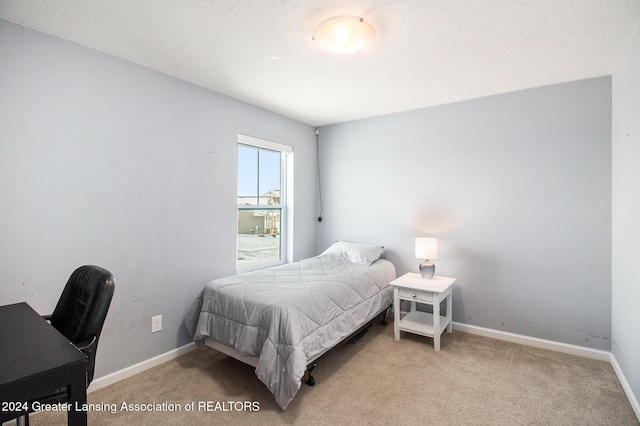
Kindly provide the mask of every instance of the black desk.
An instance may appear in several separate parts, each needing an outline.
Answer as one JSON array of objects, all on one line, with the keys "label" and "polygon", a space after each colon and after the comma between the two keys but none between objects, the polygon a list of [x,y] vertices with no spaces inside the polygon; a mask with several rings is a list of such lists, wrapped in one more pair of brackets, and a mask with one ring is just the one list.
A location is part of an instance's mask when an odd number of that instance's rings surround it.
[{"label": "black desk", "polygon": [[82,409],[87,400],[86,387],[86,367],[87,357],[61,334],[38,314],[26,302],[11,305],[0,306],[0,403],[6,407],[0,406],[0,421],[6,421],[16,416],[6,410],[10,407],[4,402],[24,402],[66,385],[70,405],[68,413],[68,425],[87,425],[87,412]]}]

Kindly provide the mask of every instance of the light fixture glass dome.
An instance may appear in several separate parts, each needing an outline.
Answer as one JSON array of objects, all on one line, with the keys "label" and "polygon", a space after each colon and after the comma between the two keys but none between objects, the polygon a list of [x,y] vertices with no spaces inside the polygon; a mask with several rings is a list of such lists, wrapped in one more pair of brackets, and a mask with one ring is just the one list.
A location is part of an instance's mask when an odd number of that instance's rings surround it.
[{"label": "light fixture glass dome", "polygon": [[354,53],[361,50],[370,44],[375,36],[375,29],[361,18],[350,16],[338,16],[323,21],[317,28],[314,33],[312,38],[321,47],[333,53],[342,54]]}]

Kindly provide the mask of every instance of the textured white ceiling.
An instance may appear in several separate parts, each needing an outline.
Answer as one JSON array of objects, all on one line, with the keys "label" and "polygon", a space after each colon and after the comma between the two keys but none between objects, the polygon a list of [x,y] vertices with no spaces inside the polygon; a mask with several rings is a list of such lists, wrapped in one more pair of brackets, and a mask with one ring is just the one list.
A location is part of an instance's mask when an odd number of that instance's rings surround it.
[{"label": "textured white ceiling", "polygon": [[[611,74],[640,23],[640,0],[281,0],[0,0],[0,17],[94,48],[315,126],[408,110],[539,86]],[[329,17],[344,14],[360,16],[375,26],[377,36],[370,47],[353,55],[335,55],[321,50],[311,39],[315,26]]]}]

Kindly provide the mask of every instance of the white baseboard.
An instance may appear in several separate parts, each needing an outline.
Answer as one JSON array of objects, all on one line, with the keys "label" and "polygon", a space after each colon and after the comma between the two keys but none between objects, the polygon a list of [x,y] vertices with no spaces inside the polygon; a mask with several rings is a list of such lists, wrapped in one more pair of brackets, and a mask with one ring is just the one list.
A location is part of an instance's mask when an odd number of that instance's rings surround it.
[{"label": "white baseboard", "polygon": [[611,364],[632,407],[638,419],[640,420],[640,404],[615,357],[611,352],[593,349],[557,342],[500,331],[461,323],[453,322],[453,328],[457,330],[500,340],[551,350],[598,360],[607,361]]},{"label": "white baseboard", "polygon": [[[461,323],[453,322],[453,328],[460,331],[496,339],[565,353],[610,362],[638,419],[640,419],[640,404],[624,375],[615,357],[611,352],[583,347],[500,331]],[[92,392],[130,377],[183,355],[197,348],[193,342],[121,370],[93,380],[87,392]]]},{"label": "white baseboard", "polygon": [[453,322],[453,328],[460,331],[492,338],[496,339],[555,351],[605,361],[610,361],[611,357],[611,352],[594,349],[536,338],[507,332],[480,327],[456,322]]},{"label": "white baseboard", "polygon": [[638,419],[640,420],[640,404],[634,393],[614,355],[611,352],[610,362],[622,386],[633,409]]},{"label": "white baseboard", "polygon": [[91,383],[88,389],[88,392],[92,392],[133,376],[154,367],[169,361],[196,349],[196,345],[193,342],[165,353],[154,357],[131,366],[99,378],[94,379]]}]

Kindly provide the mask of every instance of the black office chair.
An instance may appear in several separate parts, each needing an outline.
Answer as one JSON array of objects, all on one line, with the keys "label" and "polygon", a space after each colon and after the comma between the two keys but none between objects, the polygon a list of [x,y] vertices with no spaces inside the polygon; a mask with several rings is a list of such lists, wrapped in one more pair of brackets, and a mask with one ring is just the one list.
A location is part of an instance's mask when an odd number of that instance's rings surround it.
[{"label": "black office chair", "polygon": [[[96,266],[82,266],[72,273],[52,314],[44,316],[57,330],[87,355],[86,387],[88,387],[94,377],[95,356],[100,335],[115,289],[115,280],[112,274],[106,269]],[[67,401],[67,393],[66,388],[61,388],[35,399],[44,404],[63,403]],[[18,424],[29,424],[28,412],[18,419]]]}]

